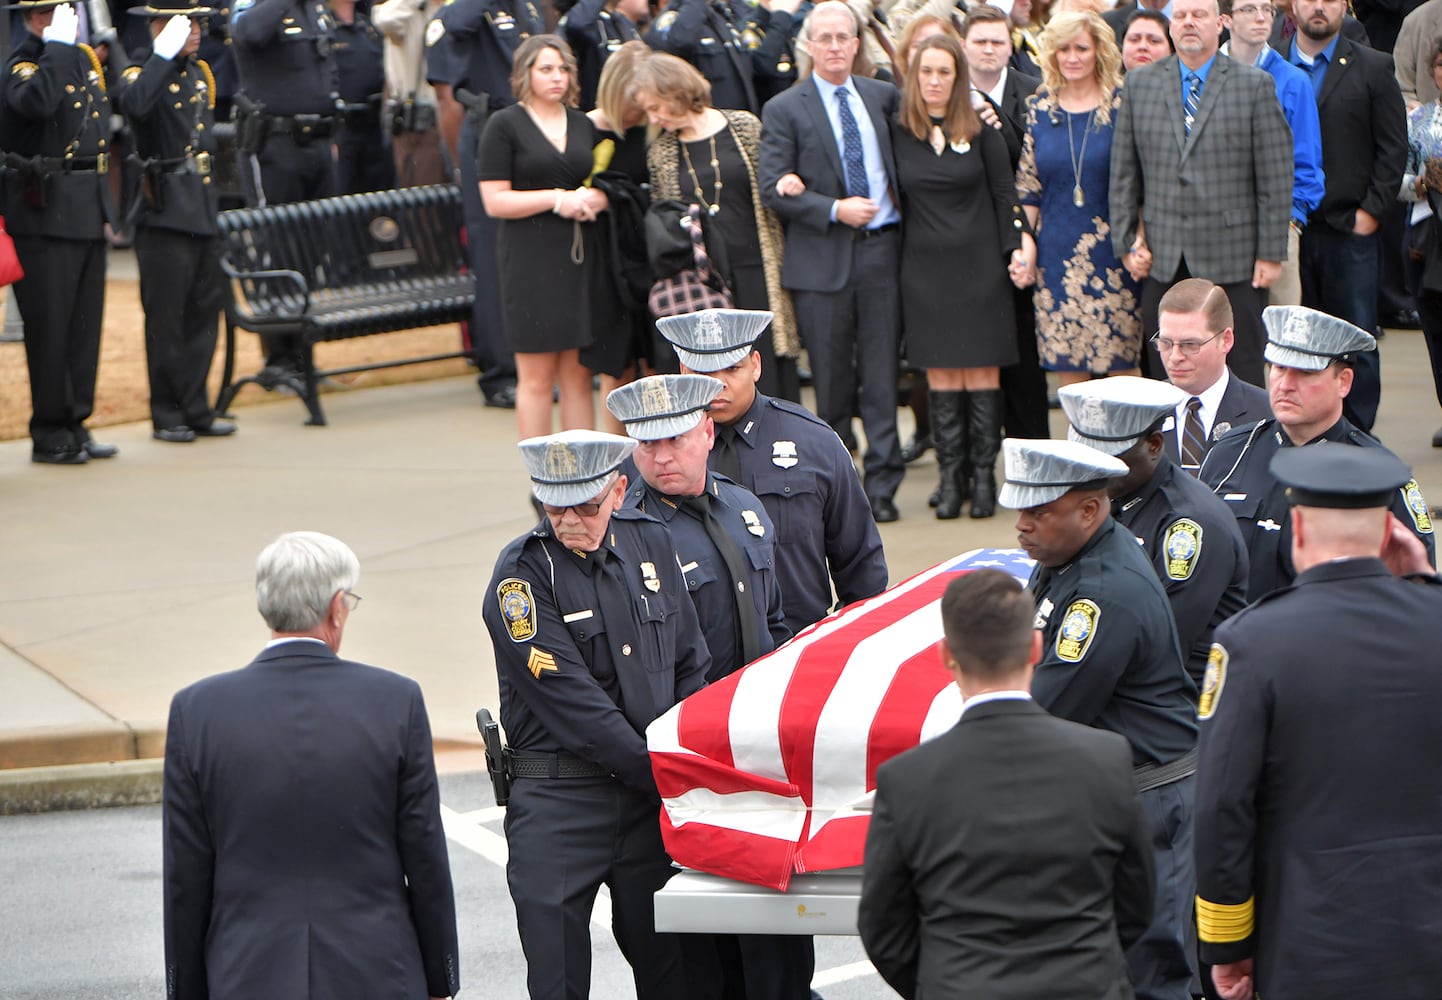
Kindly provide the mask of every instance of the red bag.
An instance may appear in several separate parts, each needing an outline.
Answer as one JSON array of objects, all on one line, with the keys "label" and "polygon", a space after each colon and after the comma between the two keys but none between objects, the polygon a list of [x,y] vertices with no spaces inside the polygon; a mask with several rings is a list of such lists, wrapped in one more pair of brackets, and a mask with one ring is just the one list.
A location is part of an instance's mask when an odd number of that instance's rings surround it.
[{"label": "red bag", "polygon": [[0,287],[7,286],[24,278],[24,272],[17,255],[12,238],[5,230],[3,217],[0,217]]}]

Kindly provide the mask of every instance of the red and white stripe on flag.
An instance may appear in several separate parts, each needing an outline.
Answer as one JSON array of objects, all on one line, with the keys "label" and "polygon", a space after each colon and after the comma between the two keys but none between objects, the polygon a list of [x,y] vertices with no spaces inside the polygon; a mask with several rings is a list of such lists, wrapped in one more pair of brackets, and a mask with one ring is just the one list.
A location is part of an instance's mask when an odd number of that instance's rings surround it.
[{"label": "red and white stripe on flag", "polygon": [[877,767],[891,757],[949,729],[960,715],[961,698],[935,649],[942,633],[939,602],[946,585],[957,573],[996,567],[1027,581],[1033,564],[1018,550],[977,549],[927,570],[874,598],[848,606],[806,630],[775,651],[684,700],[652,723],[646,732],[653,769],[663,802],[662,833],[669,854],[682,866],[784,891],[793,873],[860,866]]}]

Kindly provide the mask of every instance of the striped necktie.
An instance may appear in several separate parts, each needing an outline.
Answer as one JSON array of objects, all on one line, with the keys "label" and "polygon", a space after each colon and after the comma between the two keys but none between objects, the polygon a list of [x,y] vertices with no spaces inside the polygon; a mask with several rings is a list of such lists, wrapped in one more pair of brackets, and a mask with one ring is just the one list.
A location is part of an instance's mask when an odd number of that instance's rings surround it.
[{"label": "striped necktie", "polygon": [[1185,134],[1189,136],[1199,107],[1202,84],[1202,78],[1195,73],[1191,73],[1187,81],[1187,88],[1184,103],[1184,124]]},{"label": "striped necktie", "polygon": [[1183,468],[1194,477],[1198,476],[1201,464],[1206,452],[1205,433],[1200,417],[1201,401],[1199,397],[1193,396],[1187,402],[1187,413],[1181,438],[1181,455]]}]

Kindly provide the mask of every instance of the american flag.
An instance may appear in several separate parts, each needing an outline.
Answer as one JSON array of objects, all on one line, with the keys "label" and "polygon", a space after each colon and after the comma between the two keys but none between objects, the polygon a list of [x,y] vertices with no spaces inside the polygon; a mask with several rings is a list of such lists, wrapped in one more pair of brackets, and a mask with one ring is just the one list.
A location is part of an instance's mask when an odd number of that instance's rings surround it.
[{"label": "american flag", "polygon": [[669,854],[681,866],[784,891],[794,873],[860,866],[878,766],[892,756],[948,730],[958,719],[962,700],[936,649],[942,633],[939,601],[953,575],[981,568],[999,568],[1027,581],[1033,564],[1017,549],[977,549],[926,570],[874,598],[852,604],[807,629],[780,648],[681,702],[647,727],[647,741],[662,802],[662,833]]}]

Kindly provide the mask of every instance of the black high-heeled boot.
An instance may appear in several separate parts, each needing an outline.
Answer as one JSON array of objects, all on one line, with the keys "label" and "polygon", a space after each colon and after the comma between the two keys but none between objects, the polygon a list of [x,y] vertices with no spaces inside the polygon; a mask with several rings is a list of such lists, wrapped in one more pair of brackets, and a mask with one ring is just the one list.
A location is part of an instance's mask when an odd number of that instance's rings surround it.
[{"label": "black high-heeled boot", "polygon": [[961,474],[967,423],[967,393],[959,391],[931,391],[930,398],[932,436],[939,467],[939,483],[934,516],[941,521],[960,517],[964,497],[962,490]]},{"label": "black high-heeled boot", "polygon": [[1002,394],[999,389],[970,391],[968,451],[973,468],[974,479],[970,515],[974,519],[989,518],[995,515],[996,501],[995,467],[1001,441]]}]

